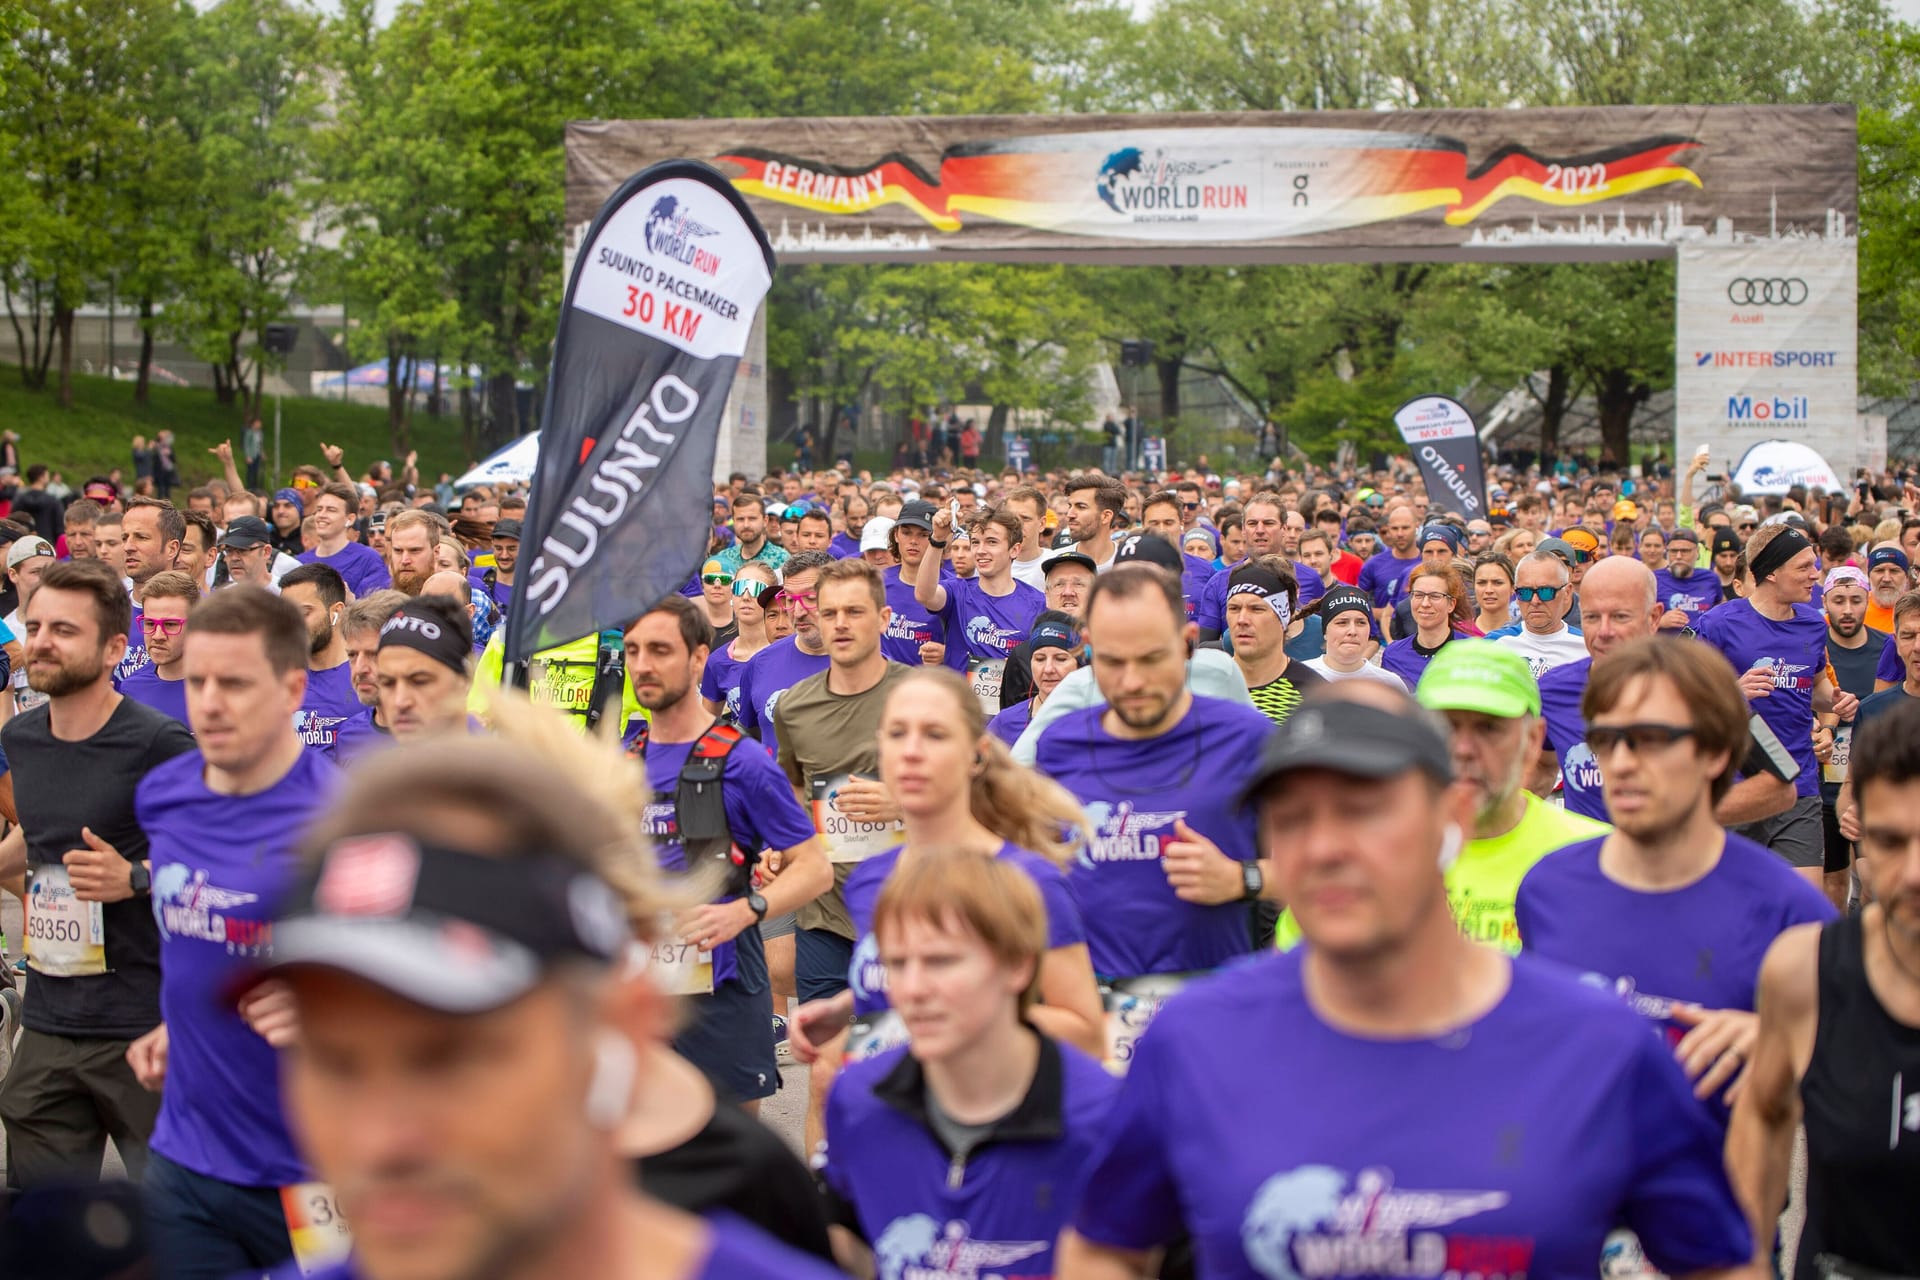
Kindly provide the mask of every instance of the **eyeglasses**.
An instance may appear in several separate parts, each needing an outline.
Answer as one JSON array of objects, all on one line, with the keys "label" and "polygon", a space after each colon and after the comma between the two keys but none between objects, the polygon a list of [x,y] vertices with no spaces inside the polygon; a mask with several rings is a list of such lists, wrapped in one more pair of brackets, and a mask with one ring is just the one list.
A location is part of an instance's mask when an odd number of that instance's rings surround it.
[{"label": "eyeglasses", "polygon": [[1562,588],[1554,586],[1538,587],[1517,588],[1514,595],[1523,602],[1541,601],[1546,602],[1552,602]]},{"label": "eyeglasses", "polygon": [[720,586],[731,586],[735,580],[734,575],[727,573],[701,574],[701,581],[703,585]]},{"label": "eyeglasses", "polygon": [[1433,605],[1440,604],[1451,604],[1452,598],[1450,594],[1445,592],[1430,592],[1417,591],[1409,593],[1409,599],[1415,604]]},{"label": "eyeglasses", "polygon": [[167,636],[178,636],[183,630],[188,620],[184,617],[159,617],[143,615],[141,621],[142,630],[149,634],[157,632]]},{"label": "eyeglasses", "polygon": [[776,598],[777,602],[806,612],[814,612],[817,608],[818,592],[809,592],[802,594],[782,589]]},{"label": "eyeglasses", "polygon": [[1588,746],[1596,758],[1605,758],[1624,742],[1634,755],[1643,755],[1669,747],[1682,740],[1693,736],[1696,731],[1693,727],[1658,723],[1640,723],[1624,725],[1589,725],[1587,731]]}]

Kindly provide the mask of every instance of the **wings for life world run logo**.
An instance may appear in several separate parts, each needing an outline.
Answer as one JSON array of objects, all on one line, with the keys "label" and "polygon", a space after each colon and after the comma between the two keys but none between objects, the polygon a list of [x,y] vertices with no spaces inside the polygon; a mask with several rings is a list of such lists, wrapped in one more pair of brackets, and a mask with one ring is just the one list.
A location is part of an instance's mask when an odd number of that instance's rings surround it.
[{"label": "wings for life world run logo", "polygon": [[644,239],[649,252],[675,260],[709,276],[717,274],[722,263],[719,255],[694,243],[695,238],[715,235],[719,230],[693,220],[672,195],[663,195],[652,205],[644,225]]},{"label": "wings for life world run logo", "polygon": [[1327,1280],[1349,1276],[1441,1277],[1446,1276],[1524,1276],[1529,1270],[1535,1243],[1528,1237],[1467,1234],[1441,1229],[1503,1207],[1510,1201],[1506,1192],[1399,1189],[1389,1168],[1368,1168],[1351,1177],[1344,1171],[1327,1165],[1305,1165],[1272,1176],[1258,1189],[1244,1216],[1241,1245],[1254,1271],[1270,1280]]},{"label": "wings for life world run logo", "polygon": [[1201,176],[1224,165],[1229,161],[1175,160],[1157,148],[1150,156],[1137,147],[1126,147],[1111,153],[1099,168],[1095,192],[1112,211],[1135,221],[1197,221],[1203,212],[1248,209],[1248,188],[1243,184],[1198,181]]},{"label": "wings for life world run logo", "polygon": [[985,1280],[989,1278],[1028,1273],[1025,1269],[1012,1273],[1006,1269],[1045,1251],[1051,1241],[992,1241],[973,1239],[966,1220],[951,1220],[944,1227],[927,1214],[913,1214],[892,1220],[874,1245],[875,1265],[879,1280],[930,1280],[936,1276],[950,1280]]},{"label": "wings for life world run logo", "polygon": [[224,945],[229,955],[259,956],[271,940],[272,925],[269,921],[228,916],[227,911],[259,902],[257,894],[224,888],[209,883],[205,870],[190,870],[184,863],[168,863],[154,873],[151,886],[153,910],[162,937],[189,939]]}]

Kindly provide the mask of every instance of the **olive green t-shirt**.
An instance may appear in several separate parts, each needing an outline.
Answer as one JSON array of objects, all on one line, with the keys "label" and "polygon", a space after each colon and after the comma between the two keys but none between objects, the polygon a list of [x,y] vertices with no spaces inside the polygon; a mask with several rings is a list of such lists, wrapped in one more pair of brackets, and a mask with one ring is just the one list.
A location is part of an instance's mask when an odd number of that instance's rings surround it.
[{"label": "olive green t-shirt", "polygon": [[827,930],[853,941],[856,936],[844,904],[843,887],[853,867],[865,858],[902,843],[899,825],[854,822],[839,815],[833,801],[839,784],[852,775],[877,779],[877,734],[882,711],[891,687],[911,669],[889,661],[881,680],[863,693],[844,695],[832,693],[827,684],[833,668],[800,681],[781,695],[773,709],[774,728],[779,746],[779,765],[808,806],[834,868],[834,888],[798,911],[797,924],[802,928]]}]

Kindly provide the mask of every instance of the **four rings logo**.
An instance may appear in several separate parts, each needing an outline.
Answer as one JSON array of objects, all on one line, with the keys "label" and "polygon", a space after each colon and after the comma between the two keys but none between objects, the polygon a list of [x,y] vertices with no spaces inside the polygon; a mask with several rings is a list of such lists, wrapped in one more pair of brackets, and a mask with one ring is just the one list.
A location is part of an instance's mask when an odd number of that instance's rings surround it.
[{"label": "four rings logo", "polygon": [[1808,284],[1800,278],[1737,278],[1729,282],[1727,290],[1728,300],[1736,305],[1773,305],[1798,306],[1807,301],[1809,294]]}]

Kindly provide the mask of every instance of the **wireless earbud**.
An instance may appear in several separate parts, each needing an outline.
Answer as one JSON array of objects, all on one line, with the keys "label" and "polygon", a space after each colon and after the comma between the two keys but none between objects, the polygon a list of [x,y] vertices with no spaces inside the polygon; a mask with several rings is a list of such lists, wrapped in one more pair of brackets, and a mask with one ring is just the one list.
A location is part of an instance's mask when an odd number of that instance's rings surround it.
[{"label": "wireless earbud", "polygon": [[597,1032],[594,1044],[594,1070],[585,1096],[585,1113],[590,1124],[599,1129],[612,1130],[620,1124],[628,1112],[638,1061],[635,1049],[628,1037],[607,1029]]},{"label": "wireless earbud", "polygon": [[1443,835],[1443,841],[1438,856],[1438,864],[1443,871],[1450,869],[1457,860],[1462,850],[1464,842],[1463,832],[1458,824],[1449,824]]}]

